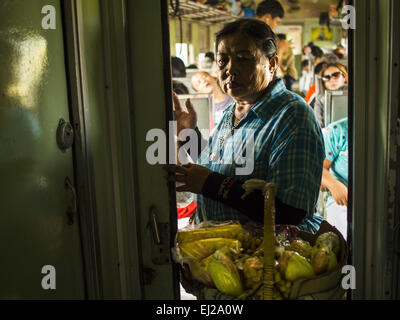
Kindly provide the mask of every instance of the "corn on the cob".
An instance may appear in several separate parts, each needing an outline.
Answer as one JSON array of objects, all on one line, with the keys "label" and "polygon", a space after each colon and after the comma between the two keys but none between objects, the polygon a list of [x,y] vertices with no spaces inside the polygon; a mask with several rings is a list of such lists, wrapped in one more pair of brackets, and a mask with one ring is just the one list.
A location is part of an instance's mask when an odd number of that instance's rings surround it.
[{"label": "corn on the cob", "polygon": [[222,292],[231,296],[236,297],[240,296],[243,292],[243,288],[240,276],[236,267],[224,249],[220,249],[215,252],[211,260],[208,265],[208,271],[214,283],[218,290]]},{"label": "corn on the cob", "polygon": [[232,224],[230,225],[220,226],[203,229],[199,229],[190,231],[186,231],[182,230],[178,232],[177,238],[178,244],[190,242],[198,240],[213,238],[222,238],[239,239],[243,239],[243,229],[241,225],[237,224]]},{"label": "corn on the cob", "polygon": [[227,247],[239,250],[241,245],[238,240],[222,238],[212,238],[208,239],[204,239],[190,242],[187,242],[180,244],[180,250],[183,257],[185,257],[199,260],[204,258],[214,253],[218,249],[227,246]]}]

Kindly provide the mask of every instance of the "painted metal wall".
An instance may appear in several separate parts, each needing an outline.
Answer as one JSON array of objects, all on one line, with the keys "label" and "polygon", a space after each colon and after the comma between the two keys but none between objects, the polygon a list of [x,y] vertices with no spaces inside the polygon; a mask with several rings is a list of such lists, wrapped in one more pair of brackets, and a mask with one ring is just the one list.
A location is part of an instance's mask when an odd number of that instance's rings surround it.
[{"label": "painted metal wall", "polygon": [[[135,1],[66,0],[61,8],[60,1],[53,1],[57,24],[55,30],[42,30],[42,7],[48,4],[45,0],[23,1],[1,1],[0,22],[0,51],[2,65],[7,67],[0,69],[1,205],[0,231],[2,256],[0,278],[0,298],[46,298],[171,299],[177,296],[177,278],[170,261],[160,264],[154,263],[154,250],[152,234],[148,227],[150,206],[156,206],[159,223],[167,227],[166,257],[169,261],[169,250],[176,225],[176,211],[171,210],[169,193],[173,192],[164,181],[161,166],[150,166],[146,158],[146,150],[150,143],[146,141],[146,133],[153,128],[167,129],[167,117],[171,117],[171,107],[167,112],[166,101],[171,102],[170,91],[166,99],[164,76],[170,76],[169,53],[169,40],[165,38],[167,14],[162,21],[161,2]],[[63,153],[56,145],[56,131],[60,118],[70,121],[75,129],[75,145]],[[67,208],[71,205],[72,193],[64,187],[67,175],[76,187],[79,216],[72,225],[68,224]],[[56,269],[56,290],[42,290],[43,265],[53,265]],[[74,176],[78,177],[79,182],[74,183]]]},{"label": "painted metal wall", "polygon": [[[0,299],[65,299],[70,298],[81,299],[85,297],[85,290],[78,220],[72,225],[68,224],[67,208],[71,203],[72,192],[65,188],[65,178],[69,177],[72,182],[74,177],[72,152],[70,148],[64,152],[59,149],[56,142],[56,131],[60,118],[69,121],[68,98],[65,67],[60,1],[52,1],[56,16],[56,29],[42,29],[42,8],[49,2],[40,0],[30,1],[0,1],[0,57],[2,67],[0,71],[0,253],[1,251]],[[41,283],[44,276],[41,272],[44,265],[53,265],[56,271],[56,290],[43,290]]]}]

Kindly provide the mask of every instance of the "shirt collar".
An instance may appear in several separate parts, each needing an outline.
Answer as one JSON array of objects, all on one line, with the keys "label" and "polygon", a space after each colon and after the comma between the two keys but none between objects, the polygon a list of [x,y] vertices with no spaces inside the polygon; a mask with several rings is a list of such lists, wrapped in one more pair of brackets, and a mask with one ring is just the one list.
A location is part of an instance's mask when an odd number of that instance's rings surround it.
[{"label": "shirt collar", "polygon": [[[270,87],[267,91],[252,107],[249,112],[253,112],[255,115],[261,119],[265,119],[272,110],[274,106],[266,107],[267,104],[269,104],[287,90],[283,80],[281,79],[277,79],[272,82]],[[231,104],[223,111],[224,113],[232,111],[236,103],[234,99]]]},{"label": "shirt collar", "polygon": [[264,119],[274,110],[276,106],[280,107],[280,104],[274,104],[273,102],[287,90],[283,80],[279,79],[274,81],[271,85],[270,89],[257,101],[251,109],[259,118]]}]

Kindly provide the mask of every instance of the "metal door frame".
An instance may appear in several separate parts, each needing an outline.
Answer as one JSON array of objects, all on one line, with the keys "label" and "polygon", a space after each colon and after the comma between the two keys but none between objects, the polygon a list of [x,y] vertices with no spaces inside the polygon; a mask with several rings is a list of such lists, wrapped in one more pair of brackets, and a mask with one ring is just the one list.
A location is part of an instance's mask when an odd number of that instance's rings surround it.
[{"label": "metal door frame", "polygon": [[90,123],[89,118],[87,78],[85,66],[85,60],[83,54],[84,50],[82,36],[82,15],[79,7],[79,3],[75,0],[66,0],[62,2],[62,16],[67,77],[71,124],[73,125],[74,131],[73,157],[74,161],[75,181],[75,186],[78,196],[78,210],[79,214],[80,228],[86,284],[87,295],[88,299],[101,299],[103,296],[103,291],[101,271],[101,260],[100,253],[96,203],[96,196],[90,136]]},{"label": "metal door frame", "polygon": [[[170,127],[167,122],[174,120],[172,97],[172,81],[170,40],[169,19],[169,6],[168,1],[160,0],[161,8],[161,19],[163,34],[163,43],[164,81],[165,84],[164,93],[165,91],[166,125],[168,136]],[[169,203],[169,211],[170,215],[169,219],[170,231],[170,246],[171,248],[175,246],[175,236],[178,230],[176,195],[176,187],[175,183],[168,183],[168,189],[170,202]],[[180,280],[177,264],[173,263],[172,274],[174,285],[174,290],[173,295],[175,299],[180,299]],[[170,146],[168,140],[167,146],[167,150],[169,150]],[[168,157],[168,161],[173,160]]]},{"label": "metal door frame", "polygon": [[[126,8],[126,0],[100,1],[103,29],[103,40],[105,71],[107,85],[106,96],[107,101],[110,133],[108,137],[112,153],[112,164],[114,193],[113,198],[116,209],[115,214],[117,242],[120,267],[121,299],[143,299],[143,284],[142,255],[140,242],[141,234],[139,229],[137,200],[134,196],[137,192],[135,153],[135,138],[132,125],[133,121],[133,111],[131,107],[131,90],[132,84],[129,72],[130,64],[128,49],[128,42]],[[121,147],[117,146],[120,141]]]},{"label": "metal door frame", "polygon": [[395,118],[398,111],[399,51],[398,34],[399,23],[394,10],[399,5],[397,0],[354,0],[357,12],[356,29],[353,33],[353,45],[354,55],[351,62],[354,67],[354,72],[358,81],[353,83],[351,101],[354,107],[351,124],[352,132],[352,152],[351,173],[352,189],[350,202],[352,213],[351,219],[352,223],[351,233],[352,243],[352,261],[356,270],[356,290],[351,291],[354,299],[393,299],[396,285],[393,269],[399,262],[394,260],[396,247],[395,238],[399,226],[392,201],[396,183],[390,173],[396,165],[392,157],[396,152],[395,137]]},{"label": "metal door frame", "polygon": [[388,224],[389,231],[388,238],[390,249],[388,262],[389,276],[387,280],[386,287],[390,293],[391,299],[400,299],[400,293],[400,236],[399,232],[400,224],[400,33],[397,31],[400,30],[400,23],[398,15],[396,16],[400,11],[400,2],[395,0],[390,0],[389,8],[390,16],[390,30],[389,39],[390,43],[389,64],[389,83],[388,96],[389,108],[387,117],[388,119],[388,138],[387,161],[386,165],[387,171],[388,190],[387,194],[388,212],[389,219]]},{"label": "metal door frame", "polygon": [[[132,85],[129,72],[130,66],[128,47],[126,8],[126,0],[113,0],[111,1],[99,1],[102,28],[101,32],[102,56],[105,80],[104,96],[106,100],[107,130],[102,137],[109,146],[110,152],[112,194],[108,196],[113,204],[114,225],[110,227],[115,229],[115,238],[118,260],[118,264],[114,270],[119,281],[120,292],[112,296],[118,299],[143,299],[143,278],[140,239],[141,233],[138,227],[137,202],[135,198],[136,191],[135,162],[135,138],[133,132],[133,115],[131,89]],[[82,237],[88,295],[88,299],[101,299],[112,293],[104,292],[102,269],[101,250],[99,242],[100,233],[99,229],[96,204],[95,176],[92,156],[90,136],[90,119],[84,41],[82,0],[65,0],[63,6],[67,65],[70,96],[71,117],[75,130],[75,142],[74,146],[75,168],[81,222],[82,226]]]},{"label": "metal door frame", "polygon": [[146,147],[151,144],[146,140],[146,132],[151,129],[161,129],[168,135],[169,121],[173,119],[171,70],[168,25],[168,5],[165,0],[155,1],[138,0],[134,1],[121,0],[125,4],[126,12],[126,20],[125,27],[127,31],[126,48],[127,48],[129,89],[131,120],[130,127],[132,131],[135,154],[133,158],[135,161],[134,166],[136,191],[135,198],[137,230],[140,244],[141,255],[135,259],[140,259],[142,274],[142,299],[179,299],[179,276],[176,264],[172,262],[170,250],[168,253],[169,261],[159,264],[155,262],[153,236],[149,227],[149,215],[155,209],[158,213],[158,224],[165,240],[168,238],[169,249],[174,243],[177,227],[176,197],[174,184],[169,183],[168,189],[163,177],[164,173],[160,165],[151,166],[145,159]]}]

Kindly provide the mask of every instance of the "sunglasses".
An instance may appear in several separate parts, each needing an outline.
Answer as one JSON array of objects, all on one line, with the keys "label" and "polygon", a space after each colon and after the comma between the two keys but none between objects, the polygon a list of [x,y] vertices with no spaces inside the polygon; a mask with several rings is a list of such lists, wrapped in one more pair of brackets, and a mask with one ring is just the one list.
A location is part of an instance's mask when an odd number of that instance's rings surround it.
[{"label": "sunglasses", "polygon": [[343,73],[339,71],[340,72],[336,72],[330,75],[328,75],[322,76],[322,80],[325,82],[326,82],[332,79],[337,79],[341,76],[339,75],[343,75]]}]

